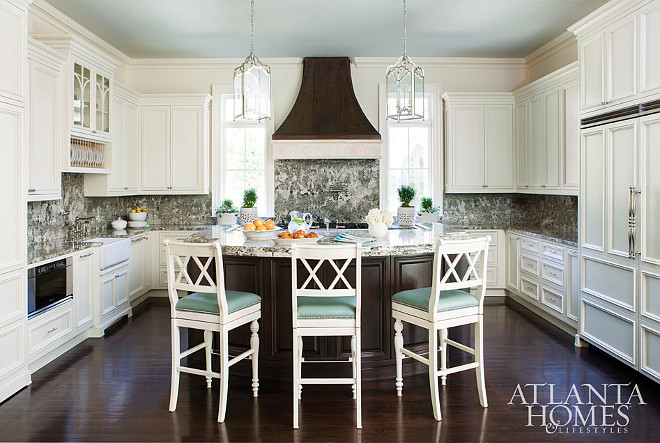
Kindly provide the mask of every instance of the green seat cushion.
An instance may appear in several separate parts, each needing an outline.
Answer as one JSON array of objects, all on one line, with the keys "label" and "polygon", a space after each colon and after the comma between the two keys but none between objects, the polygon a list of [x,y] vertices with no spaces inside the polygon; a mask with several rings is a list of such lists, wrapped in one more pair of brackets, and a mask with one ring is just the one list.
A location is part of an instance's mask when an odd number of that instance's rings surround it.
[{"label": "green seat cushion", "polygon": [[307,318],[355,318],[356,304],[354,296],[330,297],[312,297],[302,296],[297,298],[298,308],[298,318],[304,319]]},{"label": "green seat cushion", "polygon": [[[478,306],[478,301],[476,297],[470,293],[460,290],[449,290],[445,291],[441,291],[438,303],[438,312],[464,308]],[[398,303],[425,311],[428,311],[432,287],[427,287],[397,292],[391,299]]]},{"label": "green seat cushion", "polygon": [[[219,307],[216,293],[193,293],[180,299],[176,305],[176,310],[183,311],[204,313],[213,314],[219,314]],[[232,313],[247,307],[260,303],[261,299],[258,295],[249,292],[233,291],[225,290],[228,309],[229,313]]]}]

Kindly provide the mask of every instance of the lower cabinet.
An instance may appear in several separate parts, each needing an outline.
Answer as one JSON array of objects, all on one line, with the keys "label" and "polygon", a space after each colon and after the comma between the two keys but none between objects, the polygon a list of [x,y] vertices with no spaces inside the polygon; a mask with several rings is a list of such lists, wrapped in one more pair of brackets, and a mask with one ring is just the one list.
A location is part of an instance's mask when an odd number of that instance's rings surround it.
[{"label": "lower cabinet", "polygon": [[91,250],[86,250],[74,257],[73,267],[74,283],[75,327],[81,332],[91,327],[93,320],[93,297],[95,293],[94,268],[95,253],[92,248]]},{"label": "lower cabinet", "polygon": [[99,290],[98,297],[95,297],[94,321],[91,336],[95,337],[99,337],[103,335],[106,328],[122,317],[127,315],[131,316],[131,310],[129,300],[128,276],[129,270],[129,262],[124,262],[105,270],[99,274]]},{"label": "lower cabinet", "polygon": [[489,247],[486,275],[486,295],[502,295],[502,291],[505,287],[506,273],[505,246],[505,235],[503,230],[470,230],[468,232],[476,236],[490,236],[491,239]]},{"label": "lower cabinet", "polygon": [[29,354],[31,362],[41,357],[65,342],[71,337],[75,329],[73,306],[73,300],[69,300],[61,305],[29,320],[28,325],[29,330],[28,341]]},{"label": "lower cabinet", "polygon": [[152,289],[167,289],[167,260],[166,249],[163,243],[166,239],[174,241],[183,241],[191,235],[191,231],[164,231],[156,234],[156,240],[153,245],[151,257],[153,265],[151,266],[152,276]]},{"label": "lower cabinet", "polygon": [[530,305],[540,309],[573,328],[577,328],[577,315],[579,295],[579,264],[576,250],[559,243],[511,231],[507,233],[506,264],[506,288],[511,296],[525,305]]},{"label": "lower cabinet", "polygon": [[131,258],[129,266],[129,295],[132,302],[147,292],[150,288],[150,278],[151,274],[149,271],[150,259],[148,234],[145,234],[131,238],[130,255]]},{"label": "lower cabinet", "polygon": [[27,348],[27,293],[26,274],[25,269],[6,273],[0,274],[0,403],[17,391],[30,383],[30,379],[27,364],[28,355]]}]

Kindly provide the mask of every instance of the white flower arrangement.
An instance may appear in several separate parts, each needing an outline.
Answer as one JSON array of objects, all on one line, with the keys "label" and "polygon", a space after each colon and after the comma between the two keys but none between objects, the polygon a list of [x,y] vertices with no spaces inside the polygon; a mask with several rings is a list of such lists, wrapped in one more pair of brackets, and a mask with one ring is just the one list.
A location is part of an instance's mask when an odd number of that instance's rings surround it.
[{"label": "white flower arrangement", "polygon": [[386,209],[382,210],[375,208],[369,211],[366,217],[366,221],[369,225],[373,225],[377,223],[382,222],[387,226],[391,226],[394,221],[393,217],[390,211]]}]

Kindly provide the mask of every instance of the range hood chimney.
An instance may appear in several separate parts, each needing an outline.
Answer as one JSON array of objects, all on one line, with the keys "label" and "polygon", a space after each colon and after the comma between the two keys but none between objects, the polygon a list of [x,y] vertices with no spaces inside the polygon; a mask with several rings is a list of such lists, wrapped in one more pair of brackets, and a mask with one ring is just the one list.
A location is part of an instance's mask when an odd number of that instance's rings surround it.
[{"label": "range hood chimney", "polygon": [[301,87],[296,101],[288,116],[273,135],[273,159],[381,158],[381,136],[365,116],[356,99],[353,88],[350,70],[350,61],[348,57],[306,57],[303,61],[303,70]]}]

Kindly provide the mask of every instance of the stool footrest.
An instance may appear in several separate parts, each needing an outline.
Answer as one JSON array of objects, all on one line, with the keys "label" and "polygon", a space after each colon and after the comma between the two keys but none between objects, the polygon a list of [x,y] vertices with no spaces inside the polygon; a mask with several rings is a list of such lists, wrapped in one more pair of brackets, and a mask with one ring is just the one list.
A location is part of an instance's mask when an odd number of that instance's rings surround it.
[{"label": "stool footrest", "polygon": [[462,350],[473,355],[475,354],[475,350],[474,349],[450,339],[445,339],[445,342],[450,345],[454,347]]},{"label": "stool footrest", "polygon": [[315,385],[324,384],[356,384],[356,380],[353,378],[300,378],[300,384],[317,384]]},{"label": "stool footrest", "polygon": [[429,360],[407,349],[403,348],[401,348],[401,352],[405,355],[421,362],[427,365],[428,367],[429,363]]},{"label": "stool footrest", "polygon": [[437,375],[442,376],[466,370],[473,369],[479,367],[479,363],[477,362],[472,362],[474,363],[470,363],[450,368],[449,368],[445,370],[439,370],[437,371]]},{"label": "stool footrest", "polygon": [[187,351],[181,352],[181,353],[179,357],[182,358],[186,357],[191,354],[205,348],[206,344],[205,343],[201,343],[201,344],[195,346],[186,350]]},{"label": "stool footrest", "polygon": [[181,366],[178,368],[180,372],[183,372],[197,375],[214,377],[215,378],[220,378],[221,374],[217,372],[203,370],[195,368],[185,367],[186,366]]},{"label": "stool footrest", "polygon": [[254,354],[254,350],[250,349],[233,358],[228,362],[229,366],[230,367],[236,363],[249,356],[253,354]]}]

